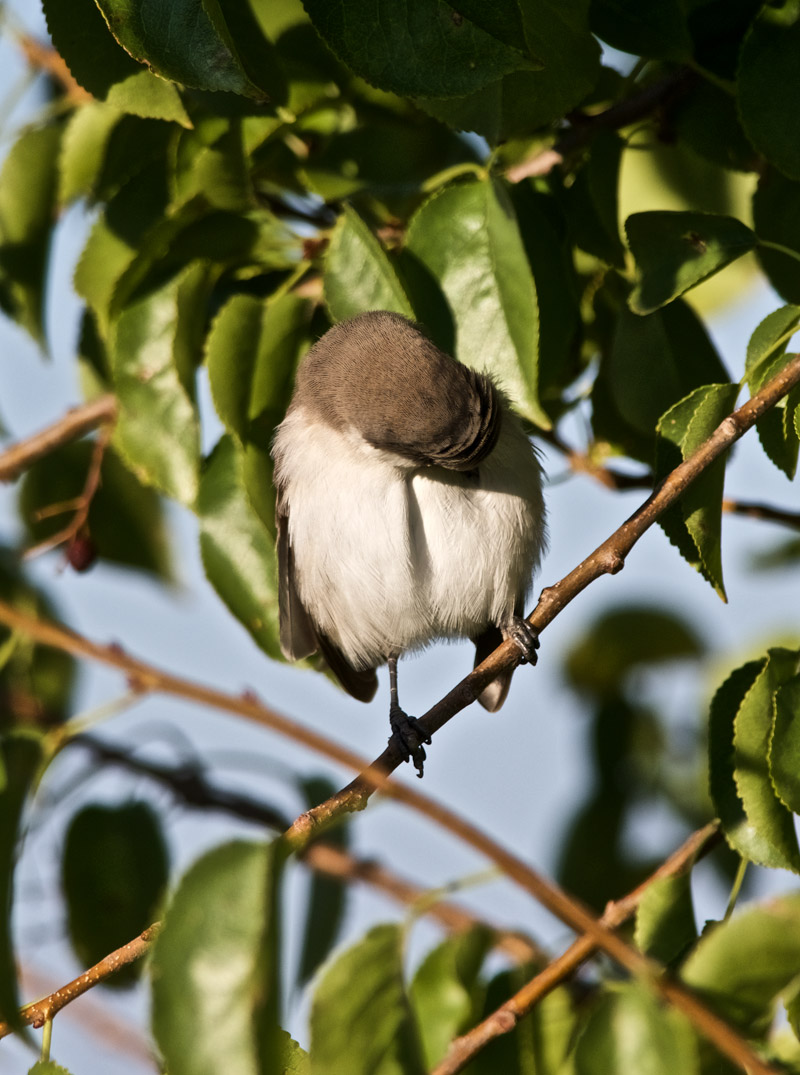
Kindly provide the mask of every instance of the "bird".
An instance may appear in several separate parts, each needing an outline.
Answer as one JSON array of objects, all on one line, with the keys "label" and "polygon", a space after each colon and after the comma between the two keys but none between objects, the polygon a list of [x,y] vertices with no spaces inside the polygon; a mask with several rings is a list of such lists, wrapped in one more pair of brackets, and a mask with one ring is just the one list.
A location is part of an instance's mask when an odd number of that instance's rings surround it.
[{"label": "bird", "polygon": [[[312,346],[298,366],[289,407],[272,440],[276,510],[280,645],[285,658],[295,661],[318,652],[345,690],[359,701],[370,702],[378,687],[376,668],[388,663],[390,683],[390,727],[404,755],[422,777],[427,737],[399,704],[397,658],[439,639],[470,638],[476,645],[476,666],[504,639],[513,638],[522,653],[521,662],[535,663],[539,636],[521,614],[547,541],[542,470],[537,453],[500,387],[486,374],[465,365],[435,345],[420,325],[397,313],[375,309],[334,325]],[[507,693],[513,669],[503,672],[480,693],[479,700],[489,712],[501,708]]]}]

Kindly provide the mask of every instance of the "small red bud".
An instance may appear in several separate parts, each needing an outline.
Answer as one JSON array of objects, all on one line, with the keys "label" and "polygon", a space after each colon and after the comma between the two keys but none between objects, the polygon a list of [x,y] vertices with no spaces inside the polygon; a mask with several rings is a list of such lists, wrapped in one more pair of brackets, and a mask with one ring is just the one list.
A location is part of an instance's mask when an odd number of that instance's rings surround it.
[{"label": "small red bud", "polygon": [[91,537],[85,534],[78,534],[71,540],[67,548],[67,561],[76,572],[84,572],[90,569],[97,559],[97,549]]}]

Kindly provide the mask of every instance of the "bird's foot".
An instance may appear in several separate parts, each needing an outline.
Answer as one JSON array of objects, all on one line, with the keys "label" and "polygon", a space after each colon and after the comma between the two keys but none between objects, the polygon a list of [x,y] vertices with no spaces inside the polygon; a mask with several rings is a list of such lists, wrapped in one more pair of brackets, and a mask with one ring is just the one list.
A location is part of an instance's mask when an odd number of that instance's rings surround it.
[{"label": "bird's foot", "polygon": [[422,778],[426,753],[422,744],[431,744],[431,737],[423,734],[422,727],[417,718],[408,716],[403,709],[398,706],[391,706],[389,715],[390,725],[393,735],[396,739],[406,761],[412,760],[416,769],[418,777]]},{"label": "bird's foot", "polygon": [[504,638],[514,640],[522,655],[520,663],[536,664],[538,659],[537,651],[540,645],[538,632],[527,619],[515,615],[502,629]]}]

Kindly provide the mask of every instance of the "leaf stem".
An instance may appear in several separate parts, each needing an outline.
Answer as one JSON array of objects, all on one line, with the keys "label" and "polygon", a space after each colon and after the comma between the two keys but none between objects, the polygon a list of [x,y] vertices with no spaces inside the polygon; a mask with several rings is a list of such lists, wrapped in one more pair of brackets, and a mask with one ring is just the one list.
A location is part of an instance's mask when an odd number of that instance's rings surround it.
[{"label": "leaf stem", "polygon": [[784,245],[771,240],[762,239],[758,237],[758,245],[765,248],[772,249],[800,262],[800,252]]},{"label": "leaf stem", "polygon": [[747,869],[748,860],[741,856],[730,894],[723,921],[727,921],[730,918],[735,908],[742,886]]},{"label": "leaf stem", "polygon": [[40,1058],[42,1062],[46,1062],[50,1059],[53,1025],[52,1017],[46,1020],[44,1024],[43,1029]]}]

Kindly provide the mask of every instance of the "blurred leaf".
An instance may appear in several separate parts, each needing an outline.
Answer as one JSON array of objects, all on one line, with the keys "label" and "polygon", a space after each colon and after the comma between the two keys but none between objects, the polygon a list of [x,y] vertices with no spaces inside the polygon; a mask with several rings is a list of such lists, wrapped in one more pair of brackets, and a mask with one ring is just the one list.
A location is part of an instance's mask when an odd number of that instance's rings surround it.
[{"label": "blurred leaf", "polygon": [[673,966],[696,941],[697,935],[691,889],[691,874],[687,871],[677,876],[661,878],[648,885],[638,906],[636,914],[635,943],[642,952],[666,966]]},{"label": "blurred leaf", "polygon": [[312,1071],[333,1075],[377,1075],[384,1072],[396,1075],[421,1075],[425,1069],[403,984],[402,969],[402,930],[396,925],[377,925],[327,967],[318,984],[313,998],[310,1018]]},{"label": "blurred leaf", "polygon": [[[439,97],[459,97],[480,89],[511,71],[531,70],[541,65],[528,52],[524,38],[520,37],[511,45],[477,25],[461,12],[434,0],[413,0],[399,7],[388,0],[383,0],[377,5],[366,0],[305,0],[304,6],[321,37],[345,64],[369,83],[404,96]],[[515,4],[502,0],[501,9],[513,13]]]},{"label": "blurred leaf", "polygon": [[662,59],[685,61],[691,57],[692,43],[686,24],[685,5],[678,0],[592,0],[590,7],[590,23],[592,31],[613,48],[639,56]]},{"label": "blurred leaf", "polygon": [[[168,853],[159,817],[145,802],[127,802],[116,806],[88,805],[73,816],[66,834],[62,863],[62,885],[67,907],[70,942],[81,964],[89,967],[142,932],[158,917],[168,878]],[[122,968],[104,983],[112,986],[129,986],[140,976],[141,964],[135,963]]]},{"label": "blurred leaf", "polygon": [[67,1069],[62,1066],[57,1064],[53,1061],[45,1061],[39,1060],[28,1070],[28,1075],[70,1075]]},{"label": "blurred leaf", "polygon": [[604,992],[595,1005],[577,1040],[574,1053],[574,1075],[630,1075],[634,1072],[646,1072],[650,1075],[693,1075],[698,1072],[697,1043],[691,1025],[682,1013],[663,1006],[644,985],[636,984],[617,986]]},{"label": "blurred leaf", "polygon": [[[75,662],[73,657],[61,651],[35,643],[31,638],[13,633],[4,626],[0,626],[0,651],[4,655],[0,665],[0,732],[18,725],[30,725],[45,729],[61,723],[68,715],[75,676]],[[19,568],[17,559],[6,549],[0,546],[0,598],[23,611],[45,620],[54,619],[55,613],[53,607],[43,594],[26,581]]]},{"label": "blurred leaf", "polygon": [[[311,869],[309,879],[309,893],[305,929],[297,977],[298,985],[305,985],[328,957],[340,933],[347,899],[348,886],[343,880],[327,877],[320,871]],[[328,799],[338,790],[339,785],[322,776],[302,781],[302,786],[307,807],[311,808]],[[326,829],[324,837],[326,843],[345,849],[350,845],[349,830],[346,822]]]},{"label": "blurred leaf", "polygon": [[[172,575],[166,528],[160,499],[153,490],[142,485],[111,450],[104,452],[99,485],[91,503],[88,520],[88,528],[99,555],[104,560],[147,571],[168,580]],[[71,517],[70,511],[37,519],[39,510],[70,501],[82,494],[94,447],[87,441],[64,445],[32,465],[26,473],[20,492],[19,507],[30,545],[42,542],[64,527]]]},{"label": "blurred leaf", "polygon": [[14,871],[22,838],[22,817],[27,800],[36,782],[44,754],[41,739],[34,733],[18,730],[0,735],[0,890],[2,901],[2,915],[0,919],[0,1018],[19,1031],[24,1025],[19,1016],[19,1003],[17,987],[17,973],[11,919],[14,894]]},{"label": "blurred leaf", "polygon": [[777,999],[787,985],[796,978],[800,964],[800,897],[795,892],[743,910],[727,921],[717,924],[703,935],[681,969],[681,979],[721,1016],[748,1034],[762,1036],[767,1030],[772,1020]]},{"label": "blurred leaf", "polygon": [[443,1058],[451,1041],[475,1023],[482,1008],[486,987],[480,982],[479,974],[492,944],[491,932],[484,927],[476,926],[468,931],[450,936],[428,954],[419,967],[409,988],[409,997],[421,1038],[426,1070],[432,1070]]},{"label": "blurred leaf", "polygon": [[192,270],[192,266],[183,275],[169,281],[159,289],[126,307],[114,327],[111,343],[111,362],[120,409],[113,442],[128,466],[141,481],[189,506],[197,495],[200,454],[198,417],[193,401],[187,393],[178,359],[182,332],[196,311],[181,309],[182,285]]},{"label": "blurred leaf", "polygon": [[[521,415],[545,429],[551,424],[538,399],[538,306],[536,290],[513,209],[504,186],[495,180],[454,184],[434,194],[411,219],[405,248],[428,274],[444,293],[453,322],[456,356],[465,364],[493,374]],[[447,326],[427,324],[440,346],[448,351]]]},{"label": "blurred leaf", "polygon": [[0,172],[0,305],[41,344],[44,338],[44,307],[48,261],[52,230],[55,224],[59,153],[63,129],[62,125],[52,124],[42,127],[25,129],[10,149]]},{"label": "blurred leaf", "polygon": [[761,572],[795,568],[800,565],[800,538],[785,540],[765,550],[760,550],[752,555],[749,560],[749,570]]},{"label": "blurred leaf", "polygon": [[177,151],[178,163],[176,178],[178,201],[187,201],[197,195],[203,195],[209,204],[221,209],[245,212],[256,204],[244,150],[241,120],[234,118],[223,122],[215,118],[204,125],[198,121],[195,131],[184,134]]},{"label": "blurred leaf", "polygon": [[[754,227],[760,240],[772,241],[800,254],[800,183],[790,180],[774,169],[765,169],[760,176],[758,186],[753,196],[752,207]],[[760,263],[771,284],[785,301],[791,303],[800,303],[800,265],[795,257],[759,245],[756,252]]]},{"label": "blurred leaf", "polygon": [[775,722],[769,748],[769,757],[771,778],[777,792],[784,804],[795,813],[800,813],[800,675],[795,674],[792,678],[787,679],[774,694]]},{"label": "blurred leaf", "polygon": [[382,245],[359,215],[350,207],[345,207],[334,230],[325,261],[324,290],[326,304],[335,321],[341,321],[369,310],[389,310],[413,319],[414,312],[395,269]]},{"label": "blurred leaf", "polygon": [[105,97],[106,102],[116,109],[137,116],[156,120],[173,121],[187,128],[193,126],[176,87],[165,81],[149,70],[140,70],[111,85]]},{"label": "blurred leaf", "polygon": [[229,609],[247,629],[261,649],[276,659],[281,659],[278,620],[277,569],[274,539],[251,505],[245,489],[243,453],[231,437],[224,435],[208,459],[202,476],[196,508],[200,524],[200,548],[207,577]]},{"label": "blurred leaf", "polygon": [[794,0],[785,0],[777,4],[765,4],[750,28],[741,49],[737,79],[739,107],[744,128],[753,145],[789,178],[800,179],[800,122],[794,103],[800,93],[800,72],[796,61],[800,44],[800,9]]},{"label": "blurred leaf", "polygon": [[678,138],[690,147],[692,151],[721,168],[743,171],[754,171],[757,167],[759,158],[756,151],[748,140],[741,125],[736,98],[721,88],[704,80],[698,82],[684,97],[677,102],[670,118]]},{"label": "blurred leaf", "polygon": [[[680,552],[710,583],[722,599],[726,600],[722,574],[721,545],[721,518],[726,459],[725,454],[708,466],[683,494],[679,502],[660,517],[659,522],[670,540]],[[738,393],[738,385],[718,384],[700,387],[668,410],[659,421],[657,427],[659,438],[657,445],[656,478],[662,479],[681,461],[692,455],[733,409]]]},{"label": "blurred leaf", "polygon": [[614,132],[600,132],[593,141],[589,159],[578,172],[572,185],[566,193],[566,206],[575,242],[583,250],[618,268],[625,267],[625,248],[620,237],[618,217],[618,194],[620,163],[624,146],[621,138]]},{"label": "blurred leaf", "polygon": [[756,246],[758,237],[736,218],[708,213],[654,211],[633,214],[626,221],[625,228],[630,248],[637,264],[638,281],[629,298],[630,307],[636,314],[647,314],[668,303]]},{"label": "blurred leaf", "polygon": [[280,843],[258,844],[239,841],[219,846],[202,856],[183,876],[164,916],[163,927],[155,942],[151,960],[153,1033],[171,1075],[219,1075],[221,1057],[225,1057],[225,1075],[255,1075],[259,1073],[302,1070],[300,1049],[277,1024],[280,1001],[280,952],[279,895],[282,855]]},{"label": "blurred leaf", "polygon": [[120,111],[102,102],[91,101],[74,110],[67,123],[64,134],[59,162],[59,183],[58,198],[59,204],[64,205],[80,197],[90,197],[94,194],[113,130],[122,118]]},{"label": "blurred leaf", "polygon": [[129,54],[164,78],[184,85],[206,90],[232,92],[260,99],[264,98],[264,89],[253,84],[246,72],[217,0],[172,0],[167,4],[154,0],[145,0],[133,6],[127,0],[96,0],[115,38]]},{"label": "blurred leaf", "polygon": [[593,392],[593,402],[602,404],[593,417],[596,434],[622,444],[627,453],[649,463],[655,454],[656,428],[659,419],[673,405],[699,386],[727,380],[728,374],[702,322],[688,304],[679,299],[668,306],[645,316],[637,316],[624,306],[618,311],[611,346],[604,356]]},{"label": "blurred leaf", "polygon": [[609,610],[598,616],[581,637],[574,642],[565,660],[565,673],[570,686],[602,696],[619,695],[626,675],[639,666],[703,656],[706,646],[688,622],[679,616],[656,607],[640,606],[623,606]]},{"label": "blurred leaf", "polygon": [[776,796],[768,764],[775,714],[775,695],[778,689],[797,673],[798,655],[788,650],[773,648],[768,651],[766,662],[741,702],[734,718],[733,760],[736,789],[748,820],[771,849],[770,861],[762,862],[763,865],[778,866],[800,872],[800,854],[791,813]]}]

